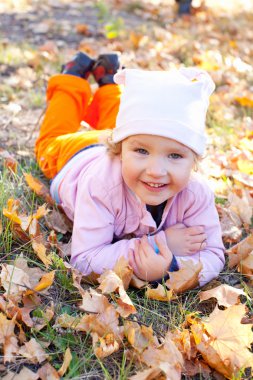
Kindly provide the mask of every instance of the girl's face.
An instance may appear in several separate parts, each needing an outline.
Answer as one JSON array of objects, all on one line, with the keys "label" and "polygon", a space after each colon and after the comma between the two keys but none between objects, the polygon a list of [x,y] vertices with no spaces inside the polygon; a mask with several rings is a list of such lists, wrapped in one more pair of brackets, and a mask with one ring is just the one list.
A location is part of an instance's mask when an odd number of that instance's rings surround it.
[{"label": "girl's face", "polygon": [[152,205],[158,205],[169,199],[182,190],[187,185],[194,163],[194,154],[191,149],[176,141],[169,138],[142,134],[129,137],[122,142],[122,150],[121,154],[122,164],[122,175],[124,180],[127,185],[145,204]]}]

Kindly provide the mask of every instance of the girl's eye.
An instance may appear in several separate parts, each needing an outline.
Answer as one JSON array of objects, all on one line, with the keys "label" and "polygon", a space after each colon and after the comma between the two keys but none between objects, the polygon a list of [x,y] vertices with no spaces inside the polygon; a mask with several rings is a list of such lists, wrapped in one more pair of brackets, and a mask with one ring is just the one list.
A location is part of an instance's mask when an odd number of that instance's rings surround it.
[{"label": "girl's eye", "polygon": [[169,156],[169,158],[175,159],[179,159],[182,158],[182,155],[181,155],[177,153],[171,153]]},{"label": "girl's eye", "polygon": [[139,148],[135,150],[136,152],[144,155],[148,154],[148,151],[147,150],[142,148]]}]

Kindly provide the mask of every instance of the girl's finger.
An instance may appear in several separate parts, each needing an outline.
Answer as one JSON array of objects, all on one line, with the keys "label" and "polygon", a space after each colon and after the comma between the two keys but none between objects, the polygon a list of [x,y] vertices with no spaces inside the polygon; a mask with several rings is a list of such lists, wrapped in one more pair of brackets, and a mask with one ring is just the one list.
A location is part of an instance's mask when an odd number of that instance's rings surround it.
[{"label": "girl's finger", "polygon": [[137,274],[137,267],[136,265],[134,252],[131,248],[129,251],[129,263],[132,268],[135,274],[136,272]]},{"label": "girl's finger", "polygon": [[205,241],[203,241],[201,242],[192,244],[190,247],[190,252],[192,253],[197,252],[206,248],[207,244]]},{"label": "girl's finger", "polygon": [[154,252],[154,249],[150,244],[146,235],[144,235],[141,239],[141,248],[145,257],[146,257],[147,259],[148,255],[152,254],[153,256]]},{"label": "girl's finger", "polygon": [[163,257],[168,258],[172,257],[172,253],[168,247],[166,239],[164,235],[162,234],[156,234],[154,238],[159,250],[159,252]]}]

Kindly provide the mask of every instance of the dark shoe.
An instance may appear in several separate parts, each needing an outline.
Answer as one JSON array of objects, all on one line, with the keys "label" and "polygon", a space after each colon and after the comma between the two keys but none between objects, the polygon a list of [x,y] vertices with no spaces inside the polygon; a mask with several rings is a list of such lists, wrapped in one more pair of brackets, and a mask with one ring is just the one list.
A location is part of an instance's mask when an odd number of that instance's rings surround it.
[{"label": "dark shoe", "polygon": [[91,72],[95,62],[95,60],[91,59],[89,56],[84,53],[80,52],[78,52],[73,58],[73,59],[64,65],[63,64],[62,73],[65,74],[73,75],[75,76],[87,79],[89,76]]},{"label": "dark shoe", "polygon": [[186,15],[190,15],[191,13],[191,2],[193,1],[189,0],[178,0],[180,1],[176,1],[179,3],[178,8],[178,14],[179,16]]},{"label": "dark shoe", "polygon": [[119,55],[115,53],[110,53],[112,54],[100,54],[94,65],[92,71],[92,73],[95,79],[99,86],[100,87],[107,84],[113,84],[115,83],[113,79],[114,74],[116,73],[120,66],[119,57]]}]

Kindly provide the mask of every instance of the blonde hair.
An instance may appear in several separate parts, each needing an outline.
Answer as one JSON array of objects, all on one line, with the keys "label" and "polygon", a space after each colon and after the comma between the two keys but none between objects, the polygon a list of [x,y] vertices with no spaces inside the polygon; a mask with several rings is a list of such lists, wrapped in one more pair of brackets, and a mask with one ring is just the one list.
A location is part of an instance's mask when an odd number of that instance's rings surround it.
[{"label": "blonde hair", "polygon": [[107,153],[111,156],[119,155],[121,153],[122,147],[122,141],[115,143],[112,140],[112,130],[104,130],[99,137],[99,143],[101,143],[106,146],[107,150]]}]

